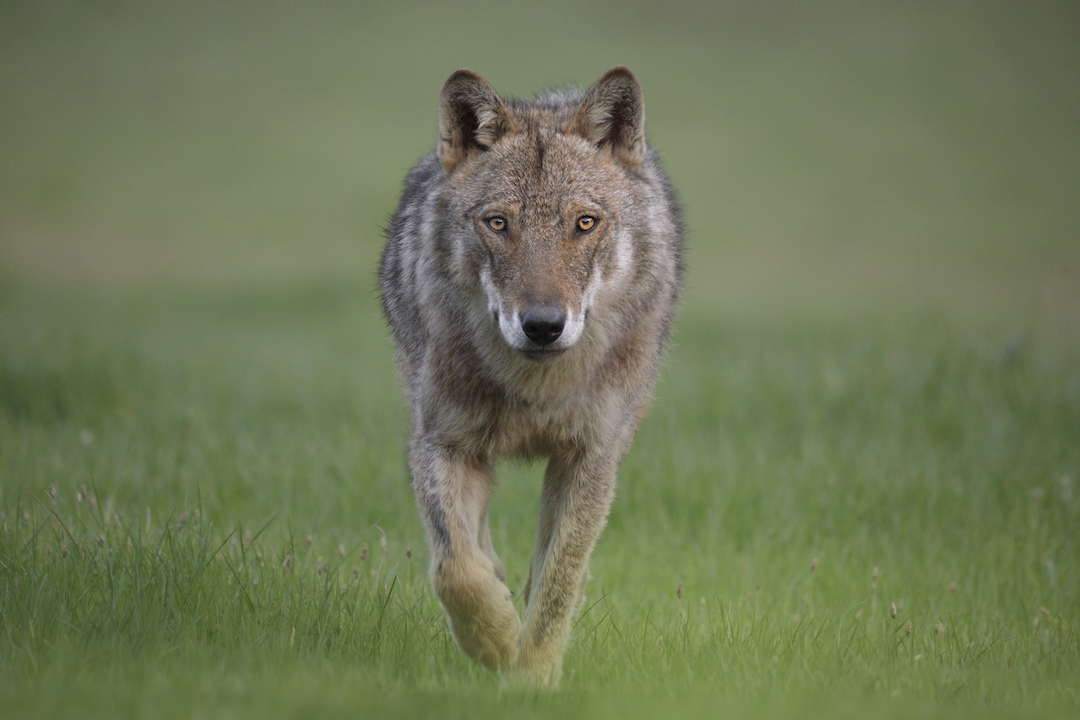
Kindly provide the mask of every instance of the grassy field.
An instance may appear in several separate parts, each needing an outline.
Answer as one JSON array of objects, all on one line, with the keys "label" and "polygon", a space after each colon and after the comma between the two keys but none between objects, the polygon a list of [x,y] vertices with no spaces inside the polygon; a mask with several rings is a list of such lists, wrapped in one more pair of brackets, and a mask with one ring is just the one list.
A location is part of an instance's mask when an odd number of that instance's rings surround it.
[{"label": "grassy field", "polygon": [[[5,4],[0,7],[0,705],[3,717],[397,716],[651,717],[664,712],[744,715],[1067,717],[1080,713],[1080,100],[1080,14],[1072,3],[669,3],[551,4],[531,10],[503,3],[191,4]],[[426,551],[405,468],[406,420],[373,281],[382,232],[407,169],[434,145],[437,91],[453,69],[471,66],[509,96],[560,83],[588,84],[615,63],[633,67],[645,88],[650,135],[684,200],[689,229],[687,290],[657,397],[624,467],[612,517],[594,556],[586,609],[576,624],[560,691],[540,693],[472,665],[454,647],[426,578]],[[538,507],[540,467],[500,466],[491,527],[513,589],[523,587]]]}]

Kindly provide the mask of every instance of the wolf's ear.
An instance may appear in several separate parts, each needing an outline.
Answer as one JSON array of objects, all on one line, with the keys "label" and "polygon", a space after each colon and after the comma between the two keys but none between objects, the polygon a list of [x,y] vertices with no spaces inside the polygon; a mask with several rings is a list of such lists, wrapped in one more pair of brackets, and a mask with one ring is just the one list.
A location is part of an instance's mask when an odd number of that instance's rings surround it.
[{"label": "wolf's ear", "polygon": [[449,173],[467,158],[490,147],[502,136],[515,130],[514,124],[505,105],[491,85],[471,70],[462,69],[454,73],[446,82],[441,92],[439,104],[439,138],[436,157]]},{"label": "wolf's ear", "polygon": [[619,161],[631,168],[637,167],[646,157],[644,100],[641,87],[632,71],[625,67],[619,66],[610,70],[591,87],[583,99],[576,115],[565,130],[593,142],[609,152]]}]

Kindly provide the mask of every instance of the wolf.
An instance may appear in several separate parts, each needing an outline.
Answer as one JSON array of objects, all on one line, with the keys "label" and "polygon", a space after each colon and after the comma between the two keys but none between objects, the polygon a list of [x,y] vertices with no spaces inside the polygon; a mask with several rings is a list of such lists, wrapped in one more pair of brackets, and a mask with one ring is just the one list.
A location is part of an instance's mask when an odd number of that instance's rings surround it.
[{"label": "wolf", "polygon": [[[382,304],[394,341],[411,423],[408,463],[430,553],[430,578],[458,647],[492,670],[517,670],[539,685],[557,684],[572,621],[583,603],[590,556],[607,519],[616,487],[616,470],[628,451],[649,401],[677,301],[682,273],[683,222],[671,185],[646,141],[643,93],[635,74],[621,65],[608,71],[586,92],[566,90],[542,93],[530,101],[505,101],[480,75],[461,69],[448,78],[439,97],[437,147],[409,172],[399,205],[389,224],[379,270]],[[492,462],[501,457],[547,459],[536,539],[524,592],[525,616],[518,617],[503,564],[494,550],[487,515],[494,482]]]}]

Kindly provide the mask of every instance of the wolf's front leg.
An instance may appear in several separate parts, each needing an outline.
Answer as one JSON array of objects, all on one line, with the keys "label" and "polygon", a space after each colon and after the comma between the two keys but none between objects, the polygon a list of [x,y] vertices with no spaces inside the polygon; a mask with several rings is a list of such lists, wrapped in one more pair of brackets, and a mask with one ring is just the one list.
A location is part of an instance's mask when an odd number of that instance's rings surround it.
[{"label": "wolf's front leg", "polygon": [[435,442],[422,438],[414,440],[410,456],[414,487],[431,554],[430,578],[447,613],[452,635],[462,650],[491,669],[509,669],[516,664],[520,620],[504,580],[505,574],[491,546],[487,523],[487,509],[492,483],[491,466],[478,459],[464,456]]},{"label": "wolf's front leg", "polygon": [[562,658],[574,615],[580,608],[588,573],[588,560],[605,523],[614,495],[617,461],[609,457],[591,457],[584,455],[551,458],[545,476],[536,544],[530,567],[530,575],[526,590],[527,608],[521,634],[519,665],[538,685],[557,684],[561,675]]}]

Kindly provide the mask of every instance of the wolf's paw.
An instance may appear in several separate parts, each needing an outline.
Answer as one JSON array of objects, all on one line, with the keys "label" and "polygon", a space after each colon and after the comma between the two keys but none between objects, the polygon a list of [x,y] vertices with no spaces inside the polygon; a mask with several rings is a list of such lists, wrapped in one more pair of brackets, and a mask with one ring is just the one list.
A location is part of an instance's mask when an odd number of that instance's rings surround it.
[{"label": "wolf's paw", "polygon": [[543,648],[533,647],[524,636],[518,658],[518,670],[527,680],[531,686],[539,688],[557,688],[561,680],[562,668],[562,652],[551,647]]},{"label": "wolf's paw", "polygon": [[467,587],[455,587],[441,586],[441,598],[446,609],[452,636],[463,651],[492,670],[510,670],[516,666],[521,622],[517,612],[512,603],[510,590],[492,574],[486,580]]},{"label": "wolf's paw", "polygon": [[465,653],[493,671],[505,671],[513,669],[517,664],[518,652],[517,637],[521,621],[511,605],[509,613],[501,613],[497,616],[473,617],[449,616],[451,633],[458,645]]}]

